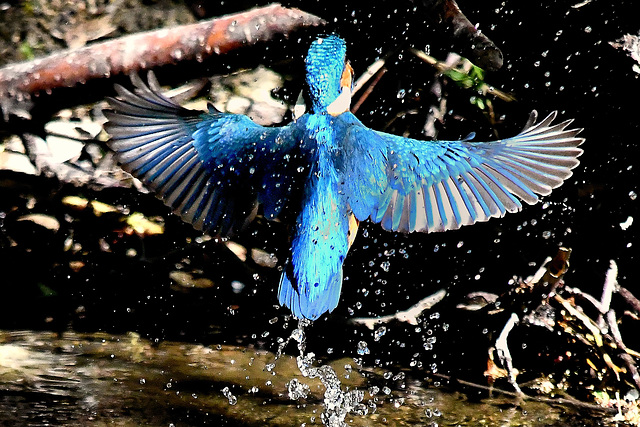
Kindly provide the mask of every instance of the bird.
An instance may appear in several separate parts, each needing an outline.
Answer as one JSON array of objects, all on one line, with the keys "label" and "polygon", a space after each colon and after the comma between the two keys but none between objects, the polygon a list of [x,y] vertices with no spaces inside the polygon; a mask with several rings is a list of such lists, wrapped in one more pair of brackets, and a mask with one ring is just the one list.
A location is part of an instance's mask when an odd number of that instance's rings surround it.
[{"label": "bird", "polygon": [[186,222],[211,235],[227,237],[242,230],[257,215],[288,223],[290,247],[278,287],[278,302],[299,319],[315,320],[338,307],[343,279],[343,263],[357,232],[359,222],[368,220],[391,232],[437,232],[455,229],[522,210],[522,202],[533,204],[568,179],[579,162],[584,139],[577,137],[582,129],[567,129],[572,120],[554,123],[558,112],[553,112],[538,122],[535,111],[519,135],[489,142],[476,142],[468,138],[461,140],[419,140],[378,131],[365,126],[350,110],[354,72],[346,57],[346,42],[336,34],[314,37],[305,60],[305,97],[309,110],[286,125],[270,127],[258,125],[247,116],[222,112],[209,104],[207,112],[186,109],[164,95],[155,76],[149,71],[147,84],[137,75],[131,75],[133,91],[116,84],[116,96],[108,99],[105,129],[110,136],[109,144],[122,168],[138,178]]}]

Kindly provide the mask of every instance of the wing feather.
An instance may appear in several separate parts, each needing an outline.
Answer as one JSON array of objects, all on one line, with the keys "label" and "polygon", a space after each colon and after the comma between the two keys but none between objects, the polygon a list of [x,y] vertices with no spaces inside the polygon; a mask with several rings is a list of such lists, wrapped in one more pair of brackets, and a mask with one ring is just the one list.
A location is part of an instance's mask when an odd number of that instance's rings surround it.
[{"label": "wing feather", "polygon": [[[395,231],[445,231],[521,210],[523,201],[529,204],[537,203],[540,195],[546,195],[565,181],[579,163],[578,157],[583,153],[579,146],[584,140],[576,136],[582,129],[566,129],[573,122],[569,120],[554,124],[557,113],[553,112],[536,124],[534,113],[530,124],[519,134],[513,137],[491,142],[453,141],[421,141],[374,131],[365,127],[353,117],[344,118],[350,125],[343,142],[344,153],[362,159],[365,151],[369,162],[366,167],[341,159],[337,164],[347,164],[349,171],[349,179],[345,179],[344,190],[352,210],[358,219],[363,220],[369,217],[375,222],[380,222],[383,228]],[[366,189],[359,183],[365,181],[368,176],[373,177]]]},{"label": "wing feather", "polygon": [[122,167],[144,182],[176,213],[199,229],[226,236],[243,225],[255,214],[256,203],[261,202],[270,220],[279,215],[294,191],[302,185],[298,168],[307,159],[304,153],[300,128],[295,125],[278,128],[265,128],[254,123],[246,116],[221,113],[211,107],[208,113],[185,109],[163,95],[153,74],[149,73],[148,86],[137,75],[132,77],[133,91],[116,85],[117,98],[108,99],[112,110],[104,112],[109,122],[104,126],[111,136],[110,145]]}]

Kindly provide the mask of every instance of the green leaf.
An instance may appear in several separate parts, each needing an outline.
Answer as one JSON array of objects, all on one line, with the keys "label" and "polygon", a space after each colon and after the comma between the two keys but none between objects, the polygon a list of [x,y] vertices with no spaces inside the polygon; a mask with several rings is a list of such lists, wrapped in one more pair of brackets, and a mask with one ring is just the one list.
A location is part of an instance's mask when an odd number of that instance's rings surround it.
[{"label": "green leaf", "polygon": [[43,297],[50,297],[57,296],[57,292],[49,287],[41,283],[38,283],[38,287]]}]

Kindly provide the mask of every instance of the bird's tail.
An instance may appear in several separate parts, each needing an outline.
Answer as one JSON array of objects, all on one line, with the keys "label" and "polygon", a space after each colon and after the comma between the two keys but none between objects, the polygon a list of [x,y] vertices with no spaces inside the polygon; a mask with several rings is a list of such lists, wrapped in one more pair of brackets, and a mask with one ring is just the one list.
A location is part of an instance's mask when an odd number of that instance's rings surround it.
[{"label": "bird's tail", "polygon": [[338,305],[341,291],[343,276],[342,269],[330,279],[326,290],[322,293],[314,300],[310,299],[308,293],[294,284],[295,280],[290,278],[294,275],[289,263],[282,274],[278,291],[279,304],[290,308],[294,316],[298,318],[305,318],[311,320],[317,320],[323,313],[333,311]]}]

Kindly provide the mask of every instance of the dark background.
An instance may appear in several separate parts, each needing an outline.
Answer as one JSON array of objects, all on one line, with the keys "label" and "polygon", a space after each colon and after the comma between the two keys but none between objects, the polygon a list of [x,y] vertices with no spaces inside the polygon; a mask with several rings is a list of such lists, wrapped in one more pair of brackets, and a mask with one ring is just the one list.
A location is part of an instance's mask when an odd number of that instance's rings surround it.
[{"label": "dark background", "polygon": [[[310,349],[320,356],[354,356],[357,341],[369,342],[372,363],[407,365],[409,361],[443,364],[468,357],[472,349],[486,353],[486,325],[478,324],[473,315],[454,309],[461,296],[474,291],[506,292],[513,276],[530,276],[547,256],[553,256],[560,245],[574,249],[566,283],[599,297],[610,260],[618,262],[620,284],[637,293],[637,222],[624,232],[619,224],[638,214],[637,161],[639,79],[628,54],[608,44],[628,33],[637,35],[638,25],[632,1],[610,3],[595,1],[575,9],[576,1],[485,1],[459,1],[460,9],[503,51],[504,67],[486,74],[486,82],[517,97],[517,102],[493,101],[498,123],[495,127],[469,102],[470,92],[445,83],[449,112],[438,128],[438,139],[458,139],[475,130],[479,141],[517,134],[534,108],[543,116],[557,110],[561,119],[575,118],[573,126],[584,128],[585,152],[572,177],[539,204],[525,207],[522,212],[448,233],[400,235],[385,232],[375,225],[364,223],[345,264],[345,278],[341,302],[332,315],[321,318],[310,328]],[[24,187],[2,185],[16,176],[2,176],[0,210],[7,210],[0,230],[20,244],[11,247],[5,237],[0,248],[4,308],[0,314],[0,328],[103,330],[109,332],[136,331],[153,340],[178,339],[208,343],[238,343],[276,348],[274,336],[288,335],[281,323],[268,320],[287,315],[287,310],[277,307],[278,270],[243,264],[216,243],[187,244],[184,238],[200,235],[171,215],[153,196],[119,188],[102,190],[80,189],[41,177],[24,177]],[[387,131],[419,137],[430,106],[436,101],[430,91],[436,73],[410,54],[406,47],[429,48],[432,56],[443,60],[450,50],[467,50],[411,1],[393,1],[372,7],[372,1],[335,5],[328,2],[293,2],[289,4],[319,15],[333,23],[323,32],[336,31],[348,41],[348,55],[358,76],[379,56],[391,52],[387,73],[356,115],[368,126],[381,130],[398,112],[418,110],[394,121]],[[150,238],[124,237],[113,234],[114,223],[88,215],[77,218],[73,236],[84,243],[86,267],[79,273],[71,272],[61,246],[67,235],[32,229],[11,220],[24,209],[26,192],[34,196],[42,210],[60,217],[70,213],[58,203],[64,195],[79,194],[166,218],[166,235]],[[290,77],[278,96],[293,103],[301,87],[303,57],[314,32],[307,31],[265,46],[215,58],[196,68],[165,67],[157,72],[161,82],[178,82],[199,73],[206,75],[232,71],[235,66],[265,64]],[[346,324],[348,318],[387,315],[405,309],[442,287],[449,289],[448,299],[428,313],[420,327],[395,326],[377,343],[369,331]],[[257,221],[237,242],[275,252],[282,264],[287,243],[284,226]],[[190,292],[174,291],[167,273],[185,259],[215,281],[217,288]],[[240,11],[257,3],[233,2],[215,8],[205,2],[190,5],[205,17]],[[98,239],[113,239],[113,252],[100,252]],[[113,94],[108,84],[90,95],[97,99]],[[232,293],[230,283],[237,279],[246,285],[241,294]],[[425,351],[422,344],[431,336],[438,337],[434,350]],[[139,257],[123,255],[130,246],[138,249]],[[55,293],[42,293],[42,284]],[[401,99],[396,95],[403,89],[407,95]],[[9,206],[23,206],[10,212]]]}]

